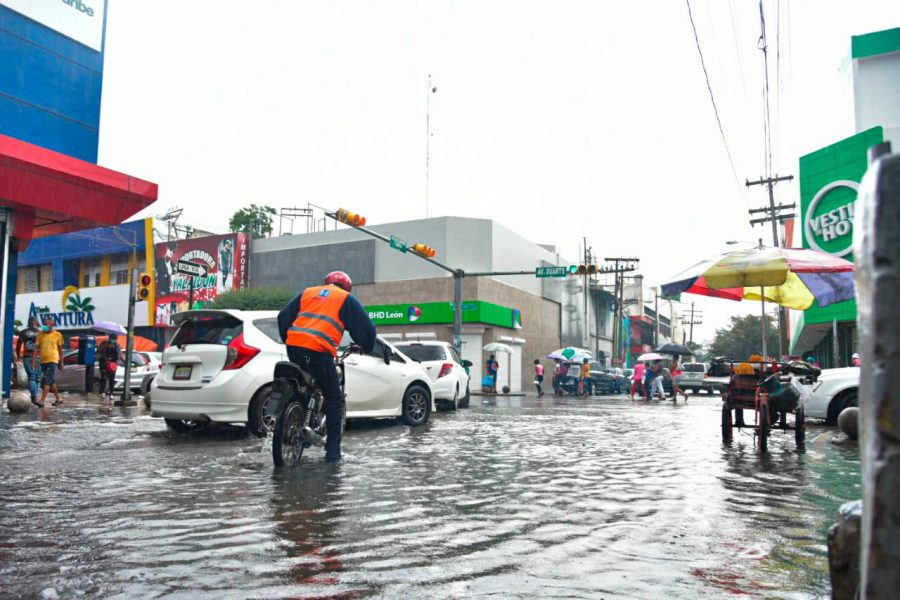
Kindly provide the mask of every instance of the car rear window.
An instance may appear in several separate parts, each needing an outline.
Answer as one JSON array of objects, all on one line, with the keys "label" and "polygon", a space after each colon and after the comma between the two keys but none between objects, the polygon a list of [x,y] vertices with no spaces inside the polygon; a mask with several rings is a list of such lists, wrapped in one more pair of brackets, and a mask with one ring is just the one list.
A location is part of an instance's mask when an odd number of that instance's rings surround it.
[{"label": "car rear window", "polygon": [[177,346],[195,344],[217,344],[226,345],[242,333],[243,325],[240,320],[229,315],[224,316],[207,316],[192,318],[184,322],[179,328],[170,342],[170,346]]},{"label": "car rear window", "polygon": [[446,356],[443,347],[436,345],[410,344],[397,344],[395,347],[408,356],[413,360],[419,362],[446,360]]},{"label": "car rear window", "polygon": [[281,344],[284,343],[281,338],[276,317],[258,319],[253,321],[253,325],[256,327],[268,337],[277,343]]},{"label": "car rear window", "polygon": [[690,363],[682,365],[682,371],[687,372],[705,372],[705,366],[700,363]]}]

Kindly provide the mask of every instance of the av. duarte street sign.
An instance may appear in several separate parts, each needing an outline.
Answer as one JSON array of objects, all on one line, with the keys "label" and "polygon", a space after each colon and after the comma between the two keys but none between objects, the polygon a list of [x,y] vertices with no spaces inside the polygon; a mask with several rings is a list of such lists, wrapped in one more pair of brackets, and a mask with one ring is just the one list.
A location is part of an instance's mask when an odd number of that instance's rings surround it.
[{"label": "av. duarte street sign", "polygon": [[208,273],[208,268],[202,264],[179,259],[176,264],[176,271],[181,274],[196,277],[206,277]]},{"label": "av. duarte street sign", "polygon": [[566,277],[568,273],[568,267],[562,266],[551,266],[547,267],[538,267],[535,271],[535,276],[539,278],[556,277]]}]

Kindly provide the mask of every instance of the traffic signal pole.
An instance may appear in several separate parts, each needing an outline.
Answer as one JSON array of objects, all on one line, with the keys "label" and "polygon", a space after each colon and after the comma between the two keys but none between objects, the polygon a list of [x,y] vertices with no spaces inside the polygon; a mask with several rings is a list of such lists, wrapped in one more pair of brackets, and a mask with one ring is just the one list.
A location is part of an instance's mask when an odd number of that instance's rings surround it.
[{"label": "traffic signal pole", "polygon": [[131,381],[132,359],[134,339],[134,318],[138,280],[138,270],[136,266],[136,262],[133,262],[131,284],[129,287],[129,297],[125,367],[122,397],[114,402],[114,406],[136,406],[136,402],[131,399]]}]

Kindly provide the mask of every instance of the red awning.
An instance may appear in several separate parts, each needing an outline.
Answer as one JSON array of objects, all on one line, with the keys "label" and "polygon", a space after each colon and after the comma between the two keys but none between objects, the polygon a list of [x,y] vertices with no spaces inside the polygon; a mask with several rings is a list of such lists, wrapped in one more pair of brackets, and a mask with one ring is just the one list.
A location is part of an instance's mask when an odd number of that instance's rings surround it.
[{"label": "red awning", "polygon": [[157,200],[158,185],[7,136],[0,134],[0,204],[15,209],[12,234],[20,243],[20,248],[32,239],[73,231],[120,224]]}]

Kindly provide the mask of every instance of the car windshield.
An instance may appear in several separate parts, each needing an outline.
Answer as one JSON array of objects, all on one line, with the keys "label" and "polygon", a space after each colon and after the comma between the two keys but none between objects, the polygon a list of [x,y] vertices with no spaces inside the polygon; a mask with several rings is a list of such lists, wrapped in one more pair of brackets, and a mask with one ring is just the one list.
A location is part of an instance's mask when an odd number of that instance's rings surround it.
[{"label": "car windshield", "polygon": [[396,344],[396,348],[415,361],[419,362],[447,360],[443,347],[436,345],[413,344]]},{"label": "car windshield", "polygon": [[170,344],[172,346],[178,346],[192,344],[217,344],[226,345],[242,333],[243,325],[240,320],[230,315],[205,316],[187,319],[178,329]]},{"label": "car windshield", "polygon": [[705,366],[701,363],[690,363],[682,365],[682,371],[687,372],[698,372],[702,373],[705,372]]}]

